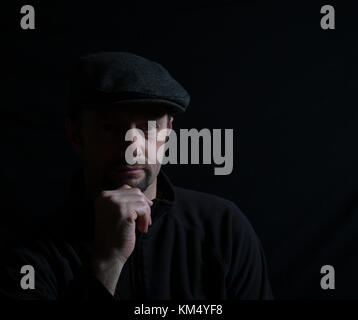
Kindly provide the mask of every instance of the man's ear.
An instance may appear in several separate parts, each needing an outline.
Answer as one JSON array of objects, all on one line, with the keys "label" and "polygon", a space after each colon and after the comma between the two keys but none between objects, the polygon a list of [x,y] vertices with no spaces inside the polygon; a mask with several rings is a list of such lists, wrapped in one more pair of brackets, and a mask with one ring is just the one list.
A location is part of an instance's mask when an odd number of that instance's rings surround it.
[{"label": "man's ear", "polygon": [[67,136],[70,141],[73,148],[78,155],[80,155],[82,152],[82,148],[83,146],[80,132],[78,126],[75,125],[75,124],[70,118],[66,117],[65,122],[66,132]]},{"label": "man's ear", "polygon": [[173,120],[174,120],[173,116],[169,115],[167,116],[169,117],[168,124],[168,136],[169,136],[172,130],[173,126]]}]

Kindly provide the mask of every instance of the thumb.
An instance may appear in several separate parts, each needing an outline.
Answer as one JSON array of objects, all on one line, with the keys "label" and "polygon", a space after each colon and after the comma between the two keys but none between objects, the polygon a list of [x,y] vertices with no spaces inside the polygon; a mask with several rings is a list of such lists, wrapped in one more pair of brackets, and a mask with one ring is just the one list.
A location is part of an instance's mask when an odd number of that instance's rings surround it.
[{"label": "thumb", "polygon": [[130,185],[125,184],[123,185],[118,189],[121,190],[128,190],[133,188],[129,186]]}]

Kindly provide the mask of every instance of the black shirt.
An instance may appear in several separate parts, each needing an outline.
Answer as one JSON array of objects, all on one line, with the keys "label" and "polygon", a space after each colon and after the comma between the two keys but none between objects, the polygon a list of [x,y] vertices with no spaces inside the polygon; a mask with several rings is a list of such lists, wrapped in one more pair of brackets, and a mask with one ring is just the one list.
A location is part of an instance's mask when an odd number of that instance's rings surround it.
[{"label": "black shirt", "polygon": [[[144,299],[150,300],[163,299],[271,299],[272,295],[268,278],[265,259],[261,244],[249,222],[235,204],[222,198],[173,186],[162,171],[158,177],[158,194],[151,209],[152,223],[147,234],[142,234],[137,231],[135,249],[123,267],[114,298],[93,274],[87,266],[90,259],[93,241],[94,209],[84,206],[83,175],[81,170],[74,177],[69,196],[63,207],[56,211],[53,221],[53,228],[47,226],[38,231],[39,235],[11,245],[3,256],[0,273],[0,296],[18,299],[95,299],[121,300]],[[21,289],[20,282],[23,276],[20,272],[22,265],[32,265],[35,271],[35,289]]]}]

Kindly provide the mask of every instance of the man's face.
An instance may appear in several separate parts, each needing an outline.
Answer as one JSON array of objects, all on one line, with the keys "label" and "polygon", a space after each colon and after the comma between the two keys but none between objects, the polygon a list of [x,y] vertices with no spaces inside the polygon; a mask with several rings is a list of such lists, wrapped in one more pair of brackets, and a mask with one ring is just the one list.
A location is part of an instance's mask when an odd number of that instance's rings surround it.
[{"label": "man's face", "polygon": [[[89,109],[83,110],[82,119],[82,124],[80,129],[79,146],[75,148],[80,152],[83,161],[86,180],[98,191],[103,190],[112,190],[118,188],[124,184],[140,188],[143,192],[154,182],[160,170],[161,165],[157,160],[155,164],[148,164],[147,160],[145,164],[140,164],[128,165],[125,156],[127,147],[134,143],[137,150],[134,155],[142,159],[148,160],[148,149],[157,150],[166,142],[160,141],[155,141],[151,138],[161,130],[166,129],[172,130],[172,118],[168,120],[168,114],[164,111],[155,112],[131,106],[133,107],[119,108],[112,107],[101,111]],[[135,142],[131,141],[126,141],[125,137],[128,130],[135,132],[140,129],[145,135],[136,135]],[[148,121],[155,121],[155,126],[148,127]]]}]

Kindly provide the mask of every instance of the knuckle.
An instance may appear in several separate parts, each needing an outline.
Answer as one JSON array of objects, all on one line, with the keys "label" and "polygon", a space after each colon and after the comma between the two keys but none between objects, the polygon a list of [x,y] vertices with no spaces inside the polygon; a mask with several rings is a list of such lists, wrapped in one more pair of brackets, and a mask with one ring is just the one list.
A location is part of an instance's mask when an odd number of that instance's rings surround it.
[{"label": "knuckle", "polygon": [[141,192],[139,188],[133,188],[132,191],[133,189],[133,193],[138,194],[138,195],[142,193]]},{"label": "knuckle", "polygon": [[151,213],[151,208],[149,204],[146,202],[146,207],[149,213],[150,211]]},{"label": "knuckle", "polygon": [[141,197],[139,200],[140,204],[143,205],[147,205],[147,201],[143,198],[145,197]]},{"label": "knuckle", "polygon": [[116,204],[120,211],[124,211],[126,207],[126,203],[124,202],[117,202]]},{"label": "knuckle", "polygon": [[132,210],[128,213],[127,217],[127,221],[128,220],[132,222],[136,220],[137,216],[136,212],[133,210]]},{"label": "knuckle", "polygon": [[99,193],[99,197],[104,198],[108,197],[109,196],[109,192],[107,191],[102,191]]}]

